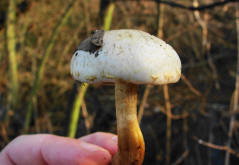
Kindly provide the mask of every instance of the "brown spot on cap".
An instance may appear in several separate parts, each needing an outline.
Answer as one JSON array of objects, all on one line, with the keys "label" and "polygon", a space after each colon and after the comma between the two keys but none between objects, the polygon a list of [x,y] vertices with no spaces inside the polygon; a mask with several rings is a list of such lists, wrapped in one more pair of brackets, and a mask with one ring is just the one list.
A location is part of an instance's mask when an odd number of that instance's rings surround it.
[{"label": "brown spot on cap", "polygon": [[152,74],[151,79],[152,77],[152,82],[158,81],[156,80],[160,77],[158,76],[153,76]]},{"label": "brown spot on cap", "polygon": [[88,81],[93,81],[97,79],[97,77],[95,76],[90,76],[85,79]]}]

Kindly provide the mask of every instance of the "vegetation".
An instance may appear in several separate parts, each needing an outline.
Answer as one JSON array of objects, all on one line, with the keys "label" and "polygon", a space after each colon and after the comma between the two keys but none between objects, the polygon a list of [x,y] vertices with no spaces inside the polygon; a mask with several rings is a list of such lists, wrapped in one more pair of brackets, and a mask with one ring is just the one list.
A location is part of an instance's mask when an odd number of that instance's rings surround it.
[{"label": "vegetation", "polygon": [[140,86],[138,105],[139,112],[138,116],[146,143],[146,155],[144,164],[171,164],[200,165],[204,164],[217,165],[223,164],[228,165],[237,163],[239,159],[239,151],[238,118],[239,62],[237,62],[239,33],[239,3],[234,0],[226,0],[222,1],[216,0],[207,1],[191,0],[180,1],[156,0],[77,0],[61,0],[57,1],[39,0],[0,0],[0,7],[0,143],[2,149],[10,140],[23,133],[52,133],[63,136],[78,137],[96,131],[116,132],[116,127],[114,97],[114,86],[89,85],[81,84],[74,81],[70,74],[70,60],[72,55],[80,42],[88,36],[94,29],[119,29],[128,28],[142,30],[162,38],[176,49],[182,61],[182,77],[179,83],[166,86]]}]

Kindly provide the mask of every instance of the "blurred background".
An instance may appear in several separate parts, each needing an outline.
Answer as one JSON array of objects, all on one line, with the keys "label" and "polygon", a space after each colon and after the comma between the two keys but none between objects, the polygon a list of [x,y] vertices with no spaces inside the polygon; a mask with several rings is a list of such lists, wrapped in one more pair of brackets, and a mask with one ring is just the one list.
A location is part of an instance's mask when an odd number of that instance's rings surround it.
[{"label": "blurred background", "polygon": [[237,54],[237,41],[239,34],[239,3],[234,0],[119,0],[112,1],[104,0],[0,0],[0,150],[13,139],[21,134],[50,133],[63,136],[79,137],[92,132],[101,131],[116,133],[116,124],[113,86],[89,85],[74,81],[70,74],[70,60],[72,55],[81,41],[90,35],[93,30],[100,29],[136,29],[145,31],[161,38],[174,47],[182,60],[182,77],[178,83],[160,86],[139,86],[138,104],[140,125],[146,142],[146,154],[144,164],[149,165],[163,164],[168,165],[224,165],[236,165],[239,161],[239,149],[238,94],[239,86]]}]

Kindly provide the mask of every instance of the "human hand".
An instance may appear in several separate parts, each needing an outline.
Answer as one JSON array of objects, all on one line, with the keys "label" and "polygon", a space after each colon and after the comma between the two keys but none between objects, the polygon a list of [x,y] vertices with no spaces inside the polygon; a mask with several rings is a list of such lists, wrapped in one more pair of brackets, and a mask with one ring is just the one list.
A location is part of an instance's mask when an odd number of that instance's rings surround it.
[{"label": "human hand", "polygon": [[0,156],[0,165],[107,165],[111,163],[112,157],[117,151],[117,136],[113,134],[108,133],[98,132],[76,139],[69,138],[46,134],[30,135],[23,135],[18,137],[11,142],[1,151]]}]

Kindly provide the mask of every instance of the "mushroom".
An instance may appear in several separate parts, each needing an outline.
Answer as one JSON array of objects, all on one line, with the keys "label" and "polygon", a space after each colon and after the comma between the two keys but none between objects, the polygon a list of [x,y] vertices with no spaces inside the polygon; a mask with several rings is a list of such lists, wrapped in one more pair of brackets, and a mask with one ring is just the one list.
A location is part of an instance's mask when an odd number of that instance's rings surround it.
[{"label": "mushroom", "polygon": [[137,30],[123,29],[125,30],[117,30],[107,31],[97,30],[88,38],[82,42],[73,56],[71,62],[71,73],[75,79],[81,82],[94,83],[115,83],[115,98],[117,123],[118,145],[118,151],[113,160],[113,164],[122,165],[141,165],[143,161],[144,157],[145,148],[143,136],[140,129],[137,118],[137,86],[140,84],[150,84],[155,85],[172,83],[176,82],[180,79],[181,71],[181,62],[177,54],[172,47],[160,39],[145,32]]}]

